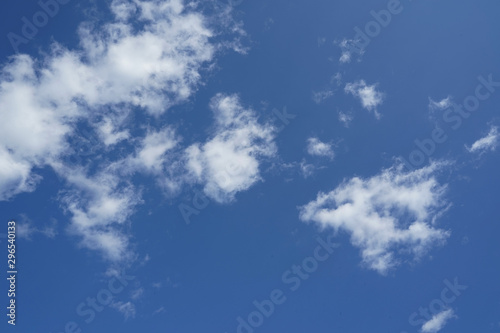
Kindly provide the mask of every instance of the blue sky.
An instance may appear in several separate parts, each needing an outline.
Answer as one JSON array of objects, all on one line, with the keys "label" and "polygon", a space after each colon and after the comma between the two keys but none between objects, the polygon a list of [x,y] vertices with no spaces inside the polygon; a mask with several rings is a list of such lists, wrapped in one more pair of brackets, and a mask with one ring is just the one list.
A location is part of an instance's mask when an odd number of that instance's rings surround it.
[{"label": "blue sky", "polygon": [[[12,327],[3,313],[2,332],[212,332],[216,333],[317,332],[500,332],[500,308],[498,224],[499,164],[500,46],[499,3],[492,1],[411,0],[355,1],[188,1],[176,0],[44,1],[24,0],[7,4],[1,14],[0,137],[0,219],[5,222],[0,239],[5,257],[1,266],[6,275],[7,221],[17,222],[17,327]],[[4,307],[10,301],[2,290]]]}]

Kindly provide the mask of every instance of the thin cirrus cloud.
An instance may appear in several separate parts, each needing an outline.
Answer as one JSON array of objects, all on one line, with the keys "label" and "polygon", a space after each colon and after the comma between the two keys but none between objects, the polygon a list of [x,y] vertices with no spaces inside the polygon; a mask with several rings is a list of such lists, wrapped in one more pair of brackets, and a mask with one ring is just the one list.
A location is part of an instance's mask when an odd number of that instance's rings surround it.
[{"label": "thin cirrus cloud", "polygon": [[360,249],[363,262],[366,266],[384,275],[402,261],[397,254],[412,253],[415,258],[421,257],[431,246],[442,242],[449,236],[449,232],[433,227],[437,218],[447,206],[444,196],[446,187],[439,184],[434,174],[446,164],[436,162],[427,167],[407,173],[403,172],[401,165],[384,170],[379,174],[367,179],[355,177],[345,181],[333,190],[327,193],[320,192],[315,200],[300,208],[300,219],[306,222],[314,222],[323,227],[330,227],[336,231],[343,231],[349,234],[352,245]]},{"label": "thin cirrus cloud", "polygon": [[451,309],[447,309],[435,315],[428,321],[424,323],[421,329],[421,333],[436,333],[443,329],[449,320],[455,317],[454,311]]},{"label": "thin cirrus cloud", "polygon": [[331,90],[327,89],[319,91],[314,91],[312,95],[312,97],[313,101],[317,104],[320,104],[327,99],[333,96],[334,94],[335,93]]},{"label": "thin cirrus cloud", "polygon": [[[70,216],[69,232],[80,237],[82,246],[101,252],[108,260],[117,261],[132,257],[129,248],[129,219],[141,202],[141,190],[126,176],[138,172],[154,175],[163,181],[163,186],[177,189],[180,184],[160,175],[166,170],[177,170],[178,165],[170,166],[167,157],[170,152],[181,150],[178,138],[170,124],[159,129],[149,128],[144,136],[132,137],[131,128],[140,128],[141,124],[135,124],[129,120],[130,115],[138,110],[143,111],[141,119],[157,118],[174,106],[189,99],[202,81],[202,75],[215,62],[218,52],[227,49],[243,52],[237,41],[229,39],[244,32],[230,17],[230,5],[218,14],[216,21],[192,6],[185,6],[182,0],[161,1],[115,0],[110,5],[112,19],[101,24],[82,23],[78,31],[80,43],[77,49],[72,50],[53,42],[48,53],[38,58],[24,54],[14,55],[0,70],[0,109],[2,113],[0,148],[0,200],[8,200],[20,193],[34,191],[42,178],[32,171],[36,167],[50,167],[62,177],[66,186],[59,196],[65,210]],[[74,147],[81,124],[87,126],[97,152],[85,161]],[[103,152],[112,152],[119,145],[130,147],[129,154],[117,161],[108,160],[111,153],[102,158]],[[240,143],[237,152],[242,156],[246,154],[256,167],[255,152]],[[226,143],[239,138],[236,129],[232,133],[229,124],[225,136],[217,137]],[[228,190],[231,194],[249,187],[252,181],[243,180]],[[247,137],[253,139],[261,128],[256,125]],[[255,180],[259,175],[252,169],[249,177]],[[209,172],[204,172],[205,181],[211,183]],[[76,161],[69,162],[73,156]]]},{"label": "thin cirrus cloud", "polygon": [[466,149],[471,153],[483,153],[489,150],[494,151],[497,147],[499,142],[499,138],[498,127],[492,125],[489,132],[485,137],[481,138],[476,141],[470,146],[466,146]]},{"label": "thin cirrus cloud", "polygon": [[364,80],[358,81],[346,84],[344,89],[345,93],[348,93],[359,99],[363,107],[369,111],[373,111],[376,117],[379,118],[380,116],[376,108],[383,103],[384,97],[384,93],[377,91],[377,84],[367,85]]}]

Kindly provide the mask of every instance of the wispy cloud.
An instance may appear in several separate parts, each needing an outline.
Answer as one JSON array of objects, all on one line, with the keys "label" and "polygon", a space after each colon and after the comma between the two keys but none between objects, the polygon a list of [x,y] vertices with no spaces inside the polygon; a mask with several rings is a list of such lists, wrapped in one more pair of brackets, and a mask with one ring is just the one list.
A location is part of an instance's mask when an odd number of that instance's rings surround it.
[{"label": "wispy cloud", "polygon": [[21,214],[21,220],[16,223],[16,232],[18,237],[23,238],[29,240],[36,234],[40,234],[46,237],[50,238],[54,238],[57,234],[57,222],[55,219],[51,219],[50,223],[46,223],[45,225],[41,227],[35,226],[35,223],[29,218],[25,214]]},{"label": "wispy cloud", "polygon": [[313,101],[317,104],[320,104],[325,100],[333,96],[334,94],[335,93],[331,90],[327,89],[325,90],[314,92],[312,93],[312,97]]},{"label": "wispy cloud", "polygon": [[118,311],[123,314],[123,315],[126,321],[130,318],[134,318],[136,314],[136,309],[134,304],[130,302],[115,301],[110,304],[110,307],[117,310]]},{"label": "wispy cloud", "polygon": [[300,170],[304,178],[307,178],[313,175],[316,168],[315,167],[313,164],[308,163],[304,160],[302,160],[299,165],[300,166]]},{"label": "wispy cloud", "polygon": [[452,102],[451,101],[451,96],[450,96],[438,101],[436,101],[429,97],[429,108],[431,111],[438,110],[444,110],[450,107]]},{"label": "wispy cloud", "polygon": [[339,111],[338,114],[338,118],[340,122],[344,125],[344,127],[348,128],[353,118],[352,114],[345,112]]},{"label": "wispy cloud", "polygon": [[166,311],[164,307],[163,306],[155,310],[152,314],[153,316],[164,312]]},{"label": "wispy cloud", "polygon": [[341,50],[341,55],[339,59],[340,64],[350,63],[353,57],[353,54],[357,54],[358,58],[358,60],[361,60],[362,55],[364,54],[364,50],[359,48],[357,45],[358,44],[356,40],[352,39],[343,39],[342,41],[338,42],[338,44]]},{"label": "wispy cloud", "polygon": [[469,147],[466,144],[466,149],[471,153],[483,153],[488,150],[493,151],[497,148],[499,142],[499,138],[498,127],[492,126],[488,134],[484,137],[476,141]]},{"label": "wispy cloud", "polygon": [[435,333],[441,330],[446,324],[450,319],[456,317],[453,310],[452,309],[448,309],[441,312],[433,316],[430,320],[423,324],[421,331],[423,333]]}]

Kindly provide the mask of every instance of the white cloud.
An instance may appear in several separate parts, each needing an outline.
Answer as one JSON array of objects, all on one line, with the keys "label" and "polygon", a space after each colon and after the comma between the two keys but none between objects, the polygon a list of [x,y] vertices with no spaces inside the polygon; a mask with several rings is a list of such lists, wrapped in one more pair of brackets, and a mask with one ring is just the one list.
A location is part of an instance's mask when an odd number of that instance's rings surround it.
[{"label": "white cloud", "polygon": [[379,118],[379,114],[377,111],[377,107],[383,103],[384,98],[384,94],[376,90],[377,84],[367,85],[364,79],[356,82],[346,84],[345,88],[345,92],[359,98],[364,108],[370,111],[374,111],[375,115]]},{"label": "white cloud", "polygon": [[488,150],[493,151],[497,148],[499,142],[499,138],[498,127],[494,126],[493,125],[490,129],[489,133],[484,137],[476,141],[469,147],[466,146],[466,149],[471,153],[475,153],[479,152],[482,153]]},{"label": "white cloud", "polygon": [[448,232],[434,227],[433,224],[446,205],[444,198],[445,186],[440,186],[433,174],[444,164],[434,163],[427,167],[407,173],[403,172],[402,165],[383,170],[380,174],[367,179],[356,177],[345,181],[330,193],[319,193],[317,198],[301,208],[300,217],[302,221],[313,221],[323,227],[330,227],[337,231],[344,231],[350,234],[352,244],[360,249],[364,264],[382,274],[399,264],[400,260],[396,254],[411,253],[417,258],[422,255],[433,245],[441,242],[449,236]]},{"label": "white cloud", "polygon": [[130,318],[134,318],[136,314],[136,311],[135,306],[133,303],[129,302],[115,301],[110,304],[110,308],[111,307],[117,310],[121,313],[122,313],[126,320]]},{"label": "white cloud", "polygon": [[165,163],[164,158],[166,153],[177,145],[178,141],[175,136],[175,132],[170,128],[166,128],[157,132],[149,132],[143,140],[134,162],[147,170],[156,171],[161,171],[163,163]]},{"label": "white cloud", "polygon": [[52,106],[40,90],[33,60],[25,55],[19,55],[1,69],[0,88],[0,107],[2,119],[0,123],[0,176],[0,200],[6,200],[19,193],[32,191],[41,177],[31,174],[32,167],[43,165],[48,160],[60,154],[67,147],[63,137],[71,131],[71,127],[60,120],[63,118],[72,119],[73,115],[72,110]]},{"label": "white cloud", "polygon": [[336,86],[340,86],[342,83],[342,74],[339,72],[338,72],[330,78],[330,84],[335,84]]},{"label": "white cloud", "polygon": [[121,181],[120,177],[112,173],[108,173],[104,170],[92,176],[87,176],[84,169],[71,169],[60,164],[54,166],[55,170],[67,180],[68,184],[75,189],[61,195],[61,199],[71,216],[71,222],[68,231],[81,237],[81,245],[93,250],[100,251],[106,259],[116,262],[131,258],[131,254],[129,250],[129,238],[125,228],[129,218],[134,211],[134,207],[141,202],[141,193],[126,181]]},{"label": "white cloud", "polygon": [[164,307],[162,305],[161,307],[155,310],[152,314],[153,316],[166,311]]},{"label": "white cloud", "polygon": [[304,160],[302,160],[300,164],[300,169],[303,177],[306,178],[307,178],[313,175],[316,168],[315,167],[313,164],[309,164]]},{"label": "white cloud", "polygon": [[360,49],[357,45],[358,44],[356,40],[350,39],[344,39],[339,43],[338,44],[341,50],[341,57],[340,55],[339,61],[341,64],[350,63],[352,59],[354,53],[358,54],[360,60],[363,54],[364,54],[364,50]]},{"label": "white cloud", "polygon": [[421,332],[426,333],[435,333],[441,330],[445,326],[449,319],[453,318],[455,317],[454,312],[452,309],[448,309],[441,312],[433,316],[430,320],[423,324],[421,331]]},{"label": "white cloud", "polygon": [[339,59],[340,62],[343,63],[349,63],[351,60],[351,53],[349,51],[345,50],[345,51],[343,50]]},{"label": "white cloud", "polygon": [[132,15],[136,13],[137,9],[136,4],[130,1],[124,0],[119,1],[115,0],[111,3],[111,10],[115,16],[117,20],[124,21],[128,20]]},{"label": "white cloud", "polygon": [[[80,119],[89,119],[105,110],[120,105],[121,112],[129,113],[131,107],[140,107],[155,115],[165,112],[168,108],[189,98],[200,82],[203,66],[210,65],[219,46],[210,41],[216,35],[207,25],[204,16],[185,7],[181,0],[161,1],[130,1],[124,0],[111,3],[116,20],[97,27],[90,24],[82,24],[79,30],[81,48],[73,51],[54,42],[49,53],[43,59],[37,60],[27,55],[17,55],[1,69],[0,90],[1,130],[0,147],[1,162],[0,169],[0,199],[5,200],[20,192],[33,190],[38,178],[30,174],[33,167],[42,166],[68,150],[67,137]],[[107,118],[95,125],[105,145],[111,145],[129,137],[128,130],[116,131],[116,124]]]},{"label": "white cloud", "polygon": [[259,123],[255,114],[251,109],[245,109],[240,103],[238,96],[218,94],[211,100],[211,108],[214,113],[216,123],[214,135],[206,142],[202,144],[198,143],[192,145],[186,149],[187,168],[191,173],[193,181],[204,183],[204,192],[211,198],[219,202],[228,202],[233,200],[236,193],[247,189],[260,179],[260,162],[261,158],[274,156],[276,152],[276,147],[273,141],[275,129],[271,125]]},{"label": "white cloud", "polygon": [[313,92],[312,100],[317,104],[323,103],[322,102],[325,100],[329,98],[334,95],[334,92],[331,90],[321,90],[323,91]]},{"label": "white cloud", "polygon": [[433,99],[429,97],[429,109],[432,110],[444,110],[450,107],[452,103],[451,100],[451,96],[449,96],[439,101],[434,101]]},{"label": "white cloud", "polygon": [[308,141],[307,151],[310,155],[317,156],[328,157],[333,160],[334,154],[334,150],[333,152],[332,144],[328,143],[321,142],[318,138],[312,137],[307,139],[307,143]]},{"label": "white cloud", "polygon": [[[202,74],[210,69],[218,52],[231,48],[243,52],[238,40],[228,42],[225,38],[213,38],[223,34],[244,35],[242,28],[230,19],[230,5],[217,14],[217,21],[197,11],[197,5],[186,5],[180,0],[161,1],[115,0],[111,2],[112,21],[83,23],[78,30],[79,46],[71,50],[55,42],[48,51],[38,58],[23,54],[15,55],[0,70],[0,164],[0,200],[9,200],[18,193],[33,191],[42,178],[32,172],[36,168],[51,167],[66,181],[67,189],[60,196],[67,211],[71,216],[69,231],[81,237],[81,245],[102,252],[106,258],[116,261],[129,257],[127,225],[135,206],[141,202],[139,189],[134,186],[128,176],[135,171],[164,176],[164,186],[176,187],[168,178],[169,162],[167,154],[177,146],[177,139],[169,126],[149,130],[144,138],[131,136],[142,125],[128,120],[129,115],[144,111],[138,119],[144,119],[148,125],[151,118],[157,119],[174,105],[186,101],[202,83]],[[75,132],[82,126],[88,129],[88,133],[98,141],[92,143],[92,152],[83,159],[80,151],[75,148],[79,143]],[[123,151],[112,150],[120,143],[131,145],[137,150],[122,159]],[[259,154],[250,144],[237,152],[251,156]],[[260,127],[256,126],[248,137],[257,140]],[[247,188],[243,181],[232,190]],[[111,156],[119,156],[117,161],[110,161]],[[68,163],[73,156],[78,162]]]},{"label": "white cloud", "polygon": [[144,137],[134,141],[139,144],[135,147],[135,151],[120,159],[109,164],[106,168],[108,173],[118,174],[126,178],[137,173],[141,173],[156,177],[157,184],[166,194],[171,195],[178,193],[185,179],[184,175],[187,171],[182,166],[178,150],[181,139],[177,135],[173,127],[165,127],[158,130],[149,129]]},{"label": "white cloud", "polygon": [[49,238],[54,238],[57,234],[56,226],[58,222],[54,219],[51,220],[50,223],[46,223],[43,227],[38,227],[34,225],[33,221],[24,214],[20,214],[21,220],[16,223],[16,233],[19,238],[25,238],[23,239],[31,240],[34,234],[41,234]]},{"label": "white cloud", "polygon": [[338,118],[341,123],[347,128],[349,127],[350,123],[353,119],[353,117],[351,114],[340,111],[338,113]]},{"label": "white cloud", "polygon": [[[169,1],[120,1],[120,8],[126,7],[127,11],[117,11],[116,0],[114,6],[117,20],[97,28],[83,25],[80,30],[81,44],[89,61],[89,65],[74,56],[67,60],[81,72],[82,78],[73,84],[72,94],[81,94],[89,104],[106,104],[127,103],[144,108],[154,114],[162,113],[174,104],[187,99],[191,95],[200,79],[200,71],[203,64],[212,60],[215,52],[215,46],[208,40],[215,35],[206,25],[202,15],[191,11],[183,5],[181,0]],[[138,31],[132,26],[137,23],[143,24],[142,29]],[[129,13],[138,12],[134,17]]]},{"label": "white cloud", "polygon": [[37,183],[42,179],[39,176],[31,174],[32,165],[30,161],[26,161],[21,158],[17,158],[13,153],[4,147],[0,148],[0,200],[7,200],[20,193],[25,192],[31,192],[35,190]]},{"label": "white cloud", "polygon": [[133,291],[131,295],[131,298],[135,300],[141,298],[143,296],[144,292],[144,288],[140,287],[142,288],[139,288]]},{"label": "white cloud", "polygon": [[119,142],[130,138],[130,134],[128,130],[123,130],[121,131],[117,130],[116,126],[110,118],[106,118],[103,122],[97,125],[99,134],[101,139],[107,147],[108,146],[113,145],[119,143]]}]

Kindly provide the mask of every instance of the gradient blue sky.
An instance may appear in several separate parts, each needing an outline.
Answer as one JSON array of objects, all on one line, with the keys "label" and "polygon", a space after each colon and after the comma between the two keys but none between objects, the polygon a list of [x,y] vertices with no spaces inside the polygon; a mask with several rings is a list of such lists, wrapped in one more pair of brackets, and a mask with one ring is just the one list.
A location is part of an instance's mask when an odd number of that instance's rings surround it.
[{"label": "gradient blue sky", "polygon": [[[172,332],[255,333],[278,332],[500,332],[500,255],[498,206],[500,197],[498,164],[500,85],[500,3],[495,1],[407,0],[229,1],[70,1],[59,6],[31,38],[13,47],[13,33],[23,39],[23,25],[42,9],[36,0],[6,2],[0,16],[0,219],[6,234],[8,220],[17,221],[17,327],[11,327],[3,313],[2,332]],[[273,293],[276,303],[270,316],[260,315],[254,301],[268,305]],[[106,301],[94,311],[87,303],[95,297]],[[356,28],[371,36],[367,46]],[[7,250],[0,266],[5,274]],[[1,304],[9,302],[3,290]]]}]

